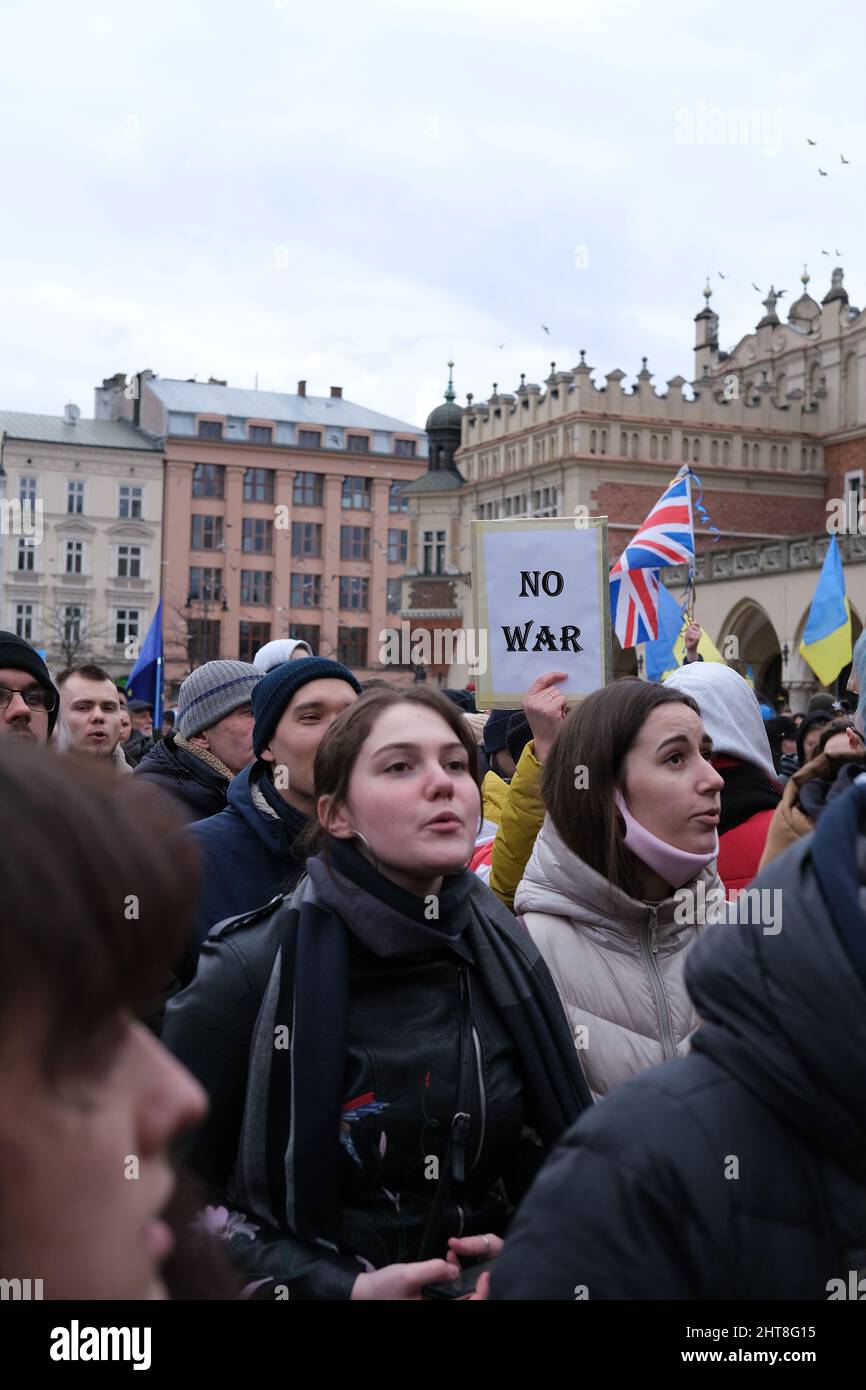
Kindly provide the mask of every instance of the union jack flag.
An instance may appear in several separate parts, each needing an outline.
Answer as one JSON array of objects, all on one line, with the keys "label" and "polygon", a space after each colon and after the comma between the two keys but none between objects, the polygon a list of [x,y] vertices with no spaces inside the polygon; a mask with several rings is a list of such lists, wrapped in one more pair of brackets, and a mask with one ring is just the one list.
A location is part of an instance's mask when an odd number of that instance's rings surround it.
[{"label": "union jack flag", "polygon": [[615,631],[623,649],[658,637],[658,607],[659,571],[661,567],[686,563],[693,569],[695,552],[690,474],[684,470],[667,488],[612,568],[610,575],[611,597]]}]

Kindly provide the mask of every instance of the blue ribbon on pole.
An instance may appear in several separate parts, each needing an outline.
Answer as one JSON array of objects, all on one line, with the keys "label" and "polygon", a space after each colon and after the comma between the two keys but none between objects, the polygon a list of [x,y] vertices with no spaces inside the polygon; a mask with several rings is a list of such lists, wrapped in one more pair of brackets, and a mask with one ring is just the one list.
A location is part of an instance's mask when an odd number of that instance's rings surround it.
[{"label": "blue ribbon on pole", "polygon": [[690,467],[688,472],[698,489],[698,496],[693,498],[693,508],[697,512],[701,525],[706,526],[713,537],[714,542],[721,538],[721,532],[710,520],[709,515],[702,502],[703,494],[703,485],[699,475]]}]

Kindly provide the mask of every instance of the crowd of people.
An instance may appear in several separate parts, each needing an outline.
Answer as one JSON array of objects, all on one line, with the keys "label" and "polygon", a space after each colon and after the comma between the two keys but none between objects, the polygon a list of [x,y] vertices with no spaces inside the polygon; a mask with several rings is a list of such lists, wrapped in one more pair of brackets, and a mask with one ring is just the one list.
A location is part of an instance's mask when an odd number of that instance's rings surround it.
[{"label": "crowd of people", "polygon": [[473,692],[371,681],[291,640],[269,643],[251,663],[217,659],[189,672],[170,716],[154,730],[152,706],[127,696],[98,664],[80,663],[54,675],[25,640],[0,632],[0,838],[4,903],[0,948],[0,1279],[42,1278],[48,1299],[817,1299],[863,1264],[866,1221],[866,635],[856,644],[847,703],[818,695],[803,716],[772,709],[730,665],[700,660],[696,627],[687,632],[686,661],[662,683],[622,678],[569,706],[557,669],[536,680],[518,710],[477,711]]}]

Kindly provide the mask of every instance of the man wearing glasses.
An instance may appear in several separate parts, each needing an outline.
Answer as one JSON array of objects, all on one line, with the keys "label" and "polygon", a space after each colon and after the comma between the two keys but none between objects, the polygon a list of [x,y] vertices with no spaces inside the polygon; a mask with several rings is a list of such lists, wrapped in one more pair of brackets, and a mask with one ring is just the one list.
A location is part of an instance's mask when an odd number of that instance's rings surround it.
[{"label": "man wearing glasses", "polygon": [[47,667],[36,651],[29,643],[10,632],[0,630],[0,736],[9,735],[41,744],[47,743],[58,716],[58,693],[51,681]]}]

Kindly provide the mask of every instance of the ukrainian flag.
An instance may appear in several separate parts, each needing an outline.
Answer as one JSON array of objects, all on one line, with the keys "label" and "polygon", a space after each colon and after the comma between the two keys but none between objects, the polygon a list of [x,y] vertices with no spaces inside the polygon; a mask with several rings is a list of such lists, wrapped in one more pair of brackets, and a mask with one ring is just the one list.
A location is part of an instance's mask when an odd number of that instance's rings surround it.
[{"label": "ukrainian flag", "polygon": [[[689,621],[684,616],[680,605],[667,587],[661,583],[659,592],[658,640],[645,644],[646,679],[653,681],[663,681],[669,673],[683,663],[685,655],[684,633]],[[698,652],[704,660],[724,663],[724,658],[703,630],[698,646]]]},{"label": "ukrainian flag", "polygon": [[852,643],[850,610],[845,591],[842,563],[837,541],[834,535],[827,551],[799,649],[801,654],[823,685],[830,685],[852,658]]}]

